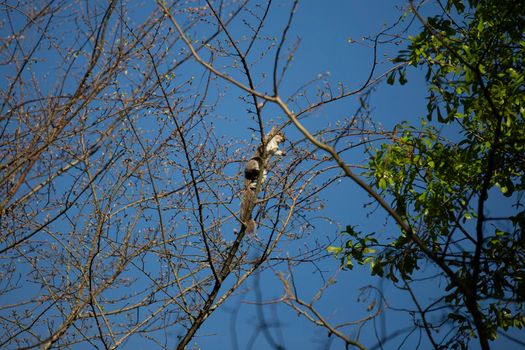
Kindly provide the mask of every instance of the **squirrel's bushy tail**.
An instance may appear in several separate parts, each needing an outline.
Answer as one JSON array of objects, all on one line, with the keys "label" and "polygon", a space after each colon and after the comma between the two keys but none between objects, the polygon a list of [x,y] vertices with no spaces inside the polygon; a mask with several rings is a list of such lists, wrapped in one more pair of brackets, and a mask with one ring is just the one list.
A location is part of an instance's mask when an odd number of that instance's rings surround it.
[{"label": "squirrel's bushy tail", "polygon": [[255,199],[255,195],[254,191],[247,186],[245,186],[242,197],[241,201],[241,205],[240,218],[242,223],[245,227],[245,232],[250,234],[255,231],[255,221],[251,217],[251,213]]}]

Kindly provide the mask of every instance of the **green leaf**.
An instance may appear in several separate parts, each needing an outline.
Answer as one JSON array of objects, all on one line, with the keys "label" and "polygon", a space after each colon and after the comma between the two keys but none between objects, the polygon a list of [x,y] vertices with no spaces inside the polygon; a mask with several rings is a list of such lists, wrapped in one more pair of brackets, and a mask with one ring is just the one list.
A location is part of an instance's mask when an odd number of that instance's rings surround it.
[{"label": "green leaf", "polygon": [[395,83],[396,71],[394,71],[388,75],[387,80],[387,84],[392,85]]},{"label": "green leaf", "polygon": [[327,249],[328,252],[333,254],[337,256],[343,249],[344,248],[334,246],[331,246],[327,247]]}]

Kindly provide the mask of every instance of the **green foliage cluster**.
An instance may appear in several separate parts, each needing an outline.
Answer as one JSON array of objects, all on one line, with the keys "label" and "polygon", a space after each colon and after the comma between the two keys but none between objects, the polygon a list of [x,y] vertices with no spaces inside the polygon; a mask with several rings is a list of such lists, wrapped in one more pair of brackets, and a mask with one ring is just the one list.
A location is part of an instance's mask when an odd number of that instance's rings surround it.
[{"label": "green foliage cluster", "polygon": [[[450,311],[447,319],[457,328],[456,337],[448,340],[447,347],[466,348],[470,337],[496,339],[498,328],[525,327],[525,275],[525,211],[522,203],[525,186],[525,95],[524,72],[525,42],[525,6],[518,0],[449,0],[439,15],[421,20],[424,25],[418,35],[410,38],[410,44],[394,61],[406,64],[389,76],[387,82],[405,84],[410,66],[424,68],[428,84],[427,119],[416,127],[403,122],[396,127],[391,142],[370,149],[371,155],[367,175],[372,186],[387,199],[400,217],[410,226],[413,232],[404,232],[389,242],[378,244],[379,238],[372,234],[364,236],[346,228],[346,246],[330,248],[350,268],[353,263],[370,264],[373,274],[386,277],[397,283],[400,277],[410,282],[422,265],[429,263],[443,270],[439,278],[446,277],[447,285],[443,299]],[[416,235],[431,252],[430,256],[417,245],[411,235]],[[442,269],[445,264],[461,282],[462,287]],[[492,217],[490,208],[496,208],[505,214]],[[467,308],[468,303],[474,303],[475,307]]]}]

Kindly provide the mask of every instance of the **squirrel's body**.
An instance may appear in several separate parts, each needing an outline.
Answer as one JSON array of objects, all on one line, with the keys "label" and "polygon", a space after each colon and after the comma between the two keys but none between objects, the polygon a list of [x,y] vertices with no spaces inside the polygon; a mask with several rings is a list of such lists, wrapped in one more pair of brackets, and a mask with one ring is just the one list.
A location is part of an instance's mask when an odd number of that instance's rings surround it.
[{"label": "squirrel's body", "polygon": [[275,155],[280,156],[284,156],[284,152],[279,149],[279,144],[285,141],[284,134],[273,127],[272,129],[265,138],[264,144],[258,147],[254,155],[247,163],[244,170],[244,182],[243,197],[241,203],[241,220],[246,227],[246,232],[253,232],[255,228],[255,223],[251,217],[251,212],[253,208],[253,204],[257,196],[255,192],[260,178],[260,185],[265,182],[267,175],[266,167],[271,156]]}]

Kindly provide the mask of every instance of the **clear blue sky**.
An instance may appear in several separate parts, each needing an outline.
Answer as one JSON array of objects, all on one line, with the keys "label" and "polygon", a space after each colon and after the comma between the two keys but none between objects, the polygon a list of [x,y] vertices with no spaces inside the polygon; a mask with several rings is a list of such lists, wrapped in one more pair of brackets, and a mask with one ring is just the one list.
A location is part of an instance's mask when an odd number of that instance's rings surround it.
[{"label": "clear blue sky", "polygon": [[[289,43],[300,37],[301,42],[281,91],[284,96],[294,91],[303,83],[329,71],[329,80],[335,87],[339,81],[352,88],[360,86],[368,77],[372,56],[371,48],[355,43],[351,44],[349,39],[369,45],[362,37],[373,35],[395,21],[401,15],[396,5],[404,2],[378,1],[304,1],[299,4],[289,37]],[[232,349],[232,326],[236,331],[238,348],[267,349],[271,347],[268,337],[256,327],[261,326],[260,310],[252,304],[258,300],[254,291],[231,299],[222,310],[215,312],[200,331],[197,343],[204,349]],[[367,219],[363,205],[368,199],[358,187],[346,180],[323,195],[327,204],[325,213],[334,219],[333,225],[319,220],[307,244],[313,244],[317,239],[324,242],[335,238],[340,227],[355,223],[363,232],[383,229],[382,214]],[[374,119],[389,127],[405,119],[415,120],[424,114],[425,102],[425,88],[420,75],[413,74],[408,85],[394,88],[380,85],[371,98]],[[353,271],[340,273],[336,284],[330,288],[316,305],[331,322],[355,321],[366,314],[367,302],[358,302],[359,289],[368,285],[378,286],[379,281],[358,266]],[[324,349],[327,343],[326,330],[313,325],[285,306],[277,305],[263,307],[266,322],[279,326],[268,330],[272,338],[286,349]],[[308,301],[323,283],[317,269],[323,269],[328,275],[338,267],[338,260],[329,258],[316,265],[305,265],[295,277],[301,294]],[[322,126],[353,115],[358,101],[352,97],[310,114],[306,123],[311,127]],[[282,287],[272,271],[264,271],[260,277],[262,300],[274,300],[283,295]],[[270,13],[269,30],[277,33],[285,26],[288,3],[278,1]],[[408,320],[389,315],[387,333],[405,326]],[[372,327],[370,323],[363,333],[362,342],[367,345],[375,344]],[[240,113],[239,118],[243,118],[241,109],[232,102],[225,113]],[[287,248],[291,256],[306,243],[298,242]],[[390,52],[378,51],[378,61],[384,61],[384,54],[392,55],[396,48],[390,47]],[[395,306],[402,305],[406,298],[394,292]],[[336,349],[343,345],[335,339],[331,348]],[[254,280],[247,282],[247,287],[256,288]],[[378,72],[384,71],[388,64],[378,66]],[[286,267],[282,265],[277,267],[286,273]],[[392,288],[385,285],[385,291],[392,292]]]},{"label": "clear blue sky", "polygon": [[[350,88],[357,88],[365,81],[369,73],[372,55],[369,41],[363,41],[361,37],[374,35],[398,19],[405,1],[371,0],[330,0],[324,1],[307,0],[300,1],[287,42],[288,46],[300,38],[300,44],[281,88],[281,96],[285,98],[306,82],[320,75],[327,75],[326,82],[336,89],[339,82]],[[332,336],[331,348],[327,342],[326,330],[312,324],[283,304],[270,303],[283,295],[283,287],[276,276],[278,272],[287,273],[286,264],[272,264],[274,269],[268,269],[266,264],[262,273],[248,280],[242,288],[209,317],[191,344],[201,349],[272,349],[277,343],[284,349],[341,349],[343,344]],[[318,213],[319,219],[313,221],[315,228],[304,240],[282,244],[274,256],[294,256],[307,247],[338,240],[338,232],[347,225],[355,225],[361,232],[376,232],[389,236],[398,235],[398,229],[386,222],[384,214],[379,210],[369,216],[370,208],[362,208],[369,200],[360,188],[348,180],[344,179],[321,194],[327,206]],[[371,301],[362,288],[368,286],[383,288],[387,304],[393,308],[413,307],[407,295],[396,290],[390,284],[371,277],[368,268],[357,266],[354,270],[341,272],[334,283],[315,306],[331,322],[338,323],[355,321],[369,314],[367,307]],[[391,87],[383,83],[377,86],[370,99],[372,119],[388,129],[405,119],[416,124],[426,114],[426,89],[421,71],[411,70],[408,85]],[[217,133],[226,138],[250,139],[249,127],[256,127],[255,122],[245,113],[248,106],[238,98],[246,93],[230,86],[215,112]],[[319,262],[304,264],[294,272],[301,296],[309,301],[325,282],[323,278],[331,275],[338,269],[339,261],[329,256]],[[350,97],[311,113],[303,121],[312,131],[353,115],[359,103],[356,97]],[[286,25],[290,1],[274,1],[262,36],[278,35]],[[384,318],[377,319],[376,324],[379,335],[391,333],[409,326],[411,321],[405,312],[389,311]],[[376,69],[376,75],[392,67],[386,57],[392,57],[400,47],[387,45],[380,47],[376,57],[380,63]],[[253,67],[257,80],[263,81],[261,74],[273,72],[272,59],[265,58]],[[374,328],[369,322],[362,331],[360,341],[368,347],[377,343]],[[195,64],[185,64],[181,79],[191,76],[201,77],[203,70]],[[271,106],[264,111],[264,119],[283,120],[282,112]],[[423,301],[431,299],[436,286],[422,284],[419,291]],[[140,341],[135,337],[124,345],[126,349],[140,349],[153,344]],[[365,156],[359,151],[347,154],[346,159],[349,164],[359,164]],[[37,66],[35,72],[52,75],[54,68],[50,59],[46,65]],[[234,37],[241,37],[246,27],[235,21],[230,28]],[[421,334],[413,334],[406,340],[405,348],[415,348]],[[395,349],[405,337],[401,335],[385,345],[384,349]],[[294,142],[300,135],[289,127],[286,131],[289,142]],[[177,334],[168,334],[168,347],[175,347]],[[210,95],[218,94],[213,88],[225,89],[226,83],[220,82],[213,86]],[[511,348],[511,344],[503,340],[498,344],[502,348]],[[153,5],[148,3],[141,14],[146,16]],[[421,335],[423,349],[427,349],[425,336]],[[268,88],[270,80],[262,82],[263,89]],[[268,304],[261,308],[256,305],[261,301]],[[262,314],[268,326],[262,325]],[[257,62],[257,54],[249,58]],[[323,216],[331,217],[331,221],[323,220]],[[258,233],[264,235],[264,229]]]}]

